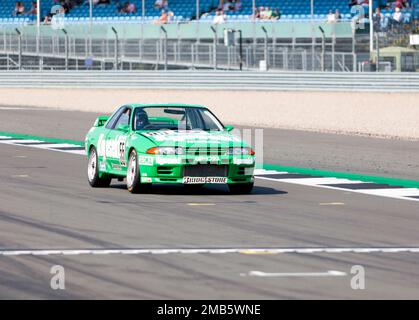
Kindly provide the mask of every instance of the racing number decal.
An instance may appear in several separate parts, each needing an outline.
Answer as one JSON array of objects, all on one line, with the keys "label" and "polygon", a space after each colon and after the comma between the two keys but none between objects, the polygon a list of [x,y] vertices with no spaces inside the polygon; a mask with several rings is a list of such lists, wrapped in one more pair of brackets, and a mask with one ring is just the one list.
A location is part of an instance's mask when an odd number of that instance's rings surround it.
[{"label": "racing number decal", "polygon": [[119,153],[120,165],[124,167],[126,167],[125,154],[125,141],[120,141],[119,144]]}]

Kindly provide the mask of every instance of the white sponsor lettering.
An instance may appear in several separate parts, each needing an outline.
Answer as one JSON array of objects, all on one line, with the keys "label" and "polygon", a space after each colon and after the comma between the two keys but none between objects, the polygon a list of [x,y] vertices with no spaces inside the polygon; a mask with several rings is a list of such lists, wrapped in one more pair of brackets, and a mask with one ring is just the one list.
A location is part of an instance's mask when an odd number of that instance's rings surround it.
[{"label": "white sponsor lettering", "polygon": [[177,132],[171,131],[158,131],[156,132],[152,132],[142,133],[143,136],[151,137],[157,141],[180,141],[197,142],[204,143],[210,141],[228,141],[226,142],[235,141],[240,141],[240,139],[236,137],[229,134],[220,134],[216,132],[196,131],[181,131]]},{"label": "white sponsor lettering", "polygon": [[169,158],[158,157],[156,158],[156,162],[158,165],[175,164],[181,164],[182,160],[181,158]]},{"label": "white sponsor lettering", "polygon": [[233,164],[240,165],[250,165],[254,163],[254,159],[252,158],[243,158],[245,159],[237,158],[233,158]]},{"label": "white sponsor lettering", "polygon": [[139,165],[148,166],[153,166],[153,157],[147,156],[139,156],[139,157],[138,161]]},{"label": "white sponsor lettering", "polygon": [[218,184],[223,184],[227,183],[227,178],[225,177],[184,177],[183,179],[183,183],[186,184],[203,184],[207,183]]}]

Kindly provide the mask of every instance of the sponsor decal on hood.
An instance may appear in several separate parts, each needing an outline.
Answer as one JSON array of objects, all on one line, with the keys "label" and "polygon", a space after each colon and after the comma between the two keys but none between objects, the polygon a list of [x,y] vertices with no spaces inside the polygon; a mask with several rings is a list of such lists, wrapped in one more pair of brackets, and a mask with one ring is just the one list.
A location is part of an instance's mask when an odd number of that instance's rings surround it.
[{"label": "sponsor decal on hood", "polygon": [[144,132],[140,134],[151,139],[157,142],[165,142],[169,141],[176,142],[201,143],[222,142],[240,142],[241,140],[237,137],[225,132],[215,131],[189,130],[181,131],[165,130],[160,131],[156,131]]}]

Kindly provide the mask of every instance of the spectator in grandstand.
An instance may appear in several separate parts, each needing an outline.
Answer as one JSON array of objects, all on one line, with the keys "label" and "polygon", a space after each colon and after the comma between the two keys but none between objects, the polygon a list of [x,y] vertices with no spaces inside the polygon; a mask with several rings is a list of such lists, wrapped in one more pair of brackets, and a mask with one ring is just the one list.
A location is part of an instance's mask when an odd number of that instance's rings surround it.
[{"label": "spectator in grandstand", "polygon": [[272,10],[268,7],[267,6],[264,12],[264,19],[268,20],[272,18]]},{"label": "spectator in grandstand", "polygon": [[395,1],[391,4],[393,8],[393,9],[398,8],[402,9],[408,7],[409,5],[408,1],[406,0],[397,0]]},{"label": "spectator in grandstand", "polygon": [[225,16],[223,12],[223,11],[217,9],[216,12],[216,14],[213,19],[213,24],[221,24],[225,23]]},{"label": "spectator in grandstand", "polygon": [[46,15],[44,18],[43,23],[45,25],[49,25],[51,23],[50,19],[50,15]]},{"label": "spectator in grandstand", "polygon": [[385,15],[381,13],[381,9],[378,7],[377,7],[373,16],[373,19],[374,29],[380,31],[384,31],[387,29],[388,25],[388,21],[387,17],[383,16]]},{"label": "spectator in grandstand", "polygon": [[392,18],[394,23],[397,24],[401,24],[403,21],[403,14],[400,8],[398,7],[396,7],[395,12],[393,14]]},{"label": "spectator in grandstand", "polygon": [[38,10],[37,9],[37,3],[36,1],[32,1],[31,6],[31,7],[27,13],[25,14],[30,15],[36,15]]},{"label": "spectator in grandstand", "polygon": [[174,12],[170,10],[168,12],[168,23],[170,23],[174,21]]},{"label": "spectator in grandstand", "polygon": [[275,20],[279,20],[281,18],[281,14],[279,8],[275,8],[272,13],[272,19]]},{"label": "spectator in grandstand", "polygon": [[265,17],[265,9],[262,5],[259,9],[259,17],[257,18],[261,19],[264,19]]},{"label": "spectator in grandstand", "polygon": [[336,22],[339,22],[342,18],[342,16],[338,8],[337,10],[336,8],[335,15]]},{"label": "spectator in grandstand", "polygon": [[123,13],[124,9],[124,5],[119,1],[115,1],[117,2],[115,4],[117,13]]},{"label": "spectator in grandstand", "polygon": [[225,12],[231,11],[230,10],[232,6],[232,2],[231,2],[228,0],[223,4],[222,9]]},{"label": "spectator in grandstand", "polygon": [[234,11],[238,12],[242,10],[242,4],[241,0],[236,0],[234,4]]},{"label": "spectator in grandstand", "polygon": [[63,9],[64,12],[62,13],[67,14],[70,10],[70,8],[69,1],[65,0],[62,0],[60,4]]},{"label": "spectator in grandstand", "polygon": [[160,15],[159,19],[155,20],[154,23],[157,24],[167,24],[168,22],[168,15],[165,10],[162,10],[161,13],[161,17]]},{"label": "spectator in grandstand", "polygon": [[96,5],[101,6],[105,6],[110,4],[110,0],[98,0],[96,4]]},{"label": "spectator in grandstand", "polygon": [[329,12],[327,16],[327,22],[330,23],[335,23],[336,21],[336,16],[331,9],[330,11],[329,9]]},{"label": "spectator in grandstand", "polygon": [[24,14],[25,9],[24,6],[23,2],[19,2],[21,1],[17,2],[16,1],[15,7],[13,11],[13,16],[16,16]]},{"label": "spectator in grandstand", "polygon": [[260,19],[260,13],[257,7],[253,7],[252,19]]},{"label": "spectator in grandstand", "polygon": [[136,13],[136,7],[134,3],[133,2],[129,2],[127,8],[127,13],[132,14]]},{"label": "spectator in grandstand", "polygon": [[154,8],[157,9],[167,9],[168,5],[168,4],[167,0],[156,0],[154,4]]}]

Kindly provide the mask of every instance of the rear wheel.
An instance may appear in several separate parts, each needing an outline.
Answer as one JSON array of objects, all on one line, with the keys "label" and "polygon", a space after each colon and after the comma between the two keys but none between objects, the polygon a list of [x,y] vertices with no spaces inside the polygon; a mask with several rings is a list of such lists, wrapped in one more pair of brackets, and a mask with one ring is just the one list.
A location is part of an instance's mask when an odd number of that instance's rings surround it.
[{"label": "rear wheel", "polygon": [[252,190],[254,186],[254,185],[253,181],[252,183],[247,183],[229,184],[228,186],[231,193],[236,194],[246,194],[251,193]]},{"label": "rear wheel", "polygon": [[132,150],[129,157],[127,172],[127,188],[129,192],[134,193],[138,193],[145,190],[145,185],[141,183],[140,178],[140,172],[138,164],[138,158],[136,150]]},{"label": "rear wheel", "polygon": [[97,152],[95,147],[91,147],[90,153],[88,161],[88,167],[87,171],[89,184],[93,187],[97,188],[100,187],[106,187],[110,186],[111,178],[107,177],[101,177],[99,176],[98,167],[98,157]]}]

